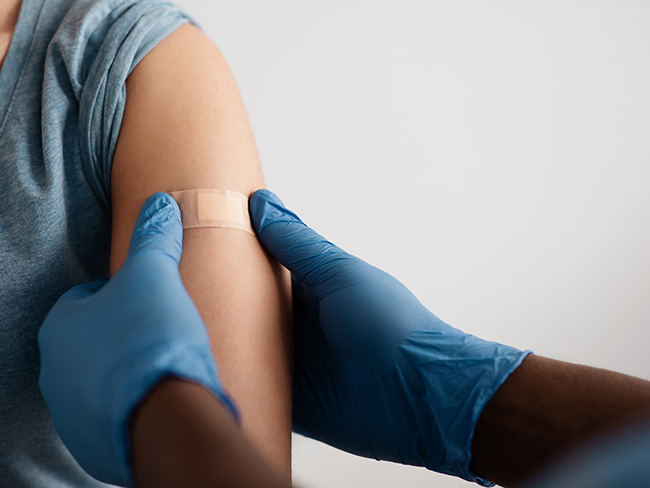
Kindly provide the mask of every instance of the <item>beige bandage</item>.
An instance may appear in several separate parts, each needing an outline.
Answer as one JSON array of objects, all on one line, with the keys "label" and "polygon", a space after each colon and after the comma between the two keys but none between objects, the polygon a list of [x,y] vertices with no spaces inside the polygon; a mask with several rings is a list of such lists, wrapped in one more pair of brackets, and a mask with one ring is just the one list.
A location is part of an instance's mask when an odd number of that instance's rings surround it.
[{"label": "beige bandage", "polygon": [[185,229],[205,227],[233,228],[245,231],[255,235],[250,220],[248,208],[248,198],[244,195],[235,191],[207,189],[198,189],[168,192],[177,202],[180,208],[183,227]]}]

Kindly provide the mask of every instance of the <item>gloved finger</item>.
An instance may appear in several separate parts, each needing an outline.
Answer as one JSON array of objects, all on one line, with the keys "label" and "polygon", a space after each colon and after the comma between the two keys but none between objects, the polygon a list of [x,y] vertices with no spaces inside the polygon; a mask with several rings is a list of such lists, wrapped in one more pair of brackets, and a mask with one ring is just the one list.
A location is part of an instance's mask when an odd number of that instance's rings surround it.
[{"label": "gloved finger", "polygon": [[63,294],[56,302],[56,306],[59,308],[70,305],[74,306],[75,302],[82,300],[93,295],[103,288],[108,282],[110,278],[103,278],[92,282],[74,286]]},{"label": "gloved finger", "polygon": [[103,278],[92,282],[75,286],[66,292],[61,298],[62,299],[69,300],[82,299],[95,294],[107,284],[110,278]]},{"label": "gloved finger", "polygon": [[[75,286],[63,294],[57,301],[48,314],[48,318],[53,314],[65,313],[66,310],[74,309],[78,306],[78,302],[93,295],[103,288],[109,280],[108,278],[103,278],[90,283]],[[49,321],[45,320],[38,333],[38,338],[39,346],[41,346],[42,342],[53,335],[59,334],[58,327],[54,327],[53,331],[51,324],[48,328]]]},{"label": "gloved finger", "polygon": [[150,196],[145,202],[142,207],[131,238],[128,256],[130,258],[147,254],[158,253],[168,256],[178,264],[182,251],[182,226],[180,209],[174,198],[165,193],[158,192]]},{"label": "gloved finger", "polygon": [[332,277],[344,263],[357,259],[327,240],[308,226],[294,213],[287,209],[279,198],[269,190],[262,189],[253,193],[249,200],[249,208],[253,225],[264,247],[283,265],[309,286],[316,286]]}]

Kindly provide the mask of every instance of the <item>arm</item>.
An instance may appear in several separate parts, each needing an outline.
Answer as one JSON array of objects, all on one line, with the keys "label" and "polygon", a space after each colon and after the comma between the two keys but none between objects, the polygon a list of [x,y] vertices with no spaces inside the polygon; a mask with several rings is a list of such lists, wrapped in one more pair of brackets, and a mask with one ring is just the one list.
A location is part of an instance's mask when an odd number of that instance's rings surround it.
[{"label": "arm", "polygon": [[505,486],[516,485],[576,447],[595,439],[600,435],[640,419],[650,417],[650,382],[615,372],[533,356],[529,356],[501,387],[487,405],[477,424],[472,445],[472,470],[479,475]]},{"label": "arm", "polygon": [[[155,192],[199,188],[217,188],[235,190],[247,195],[264,184],[254,140],[241,98],[224,58],[210,40],[197,28],[188,24],[181,27],[156,46],[136,67],[127,80],[127,101],[112,168],[113,237],[111,249],[111,274],[115,273],[123,263],[139,209],[147,197]],[[186,229],[183,239],[183,254],[180,265],[181,276],[207,327],[223,383],[240,408],[243,430],[271,464],[286,473],[290,473],[291,387],[290,373],[289,286],[287,273],[264,252],[254,236],[232,229]]]},{"label": "arm", "polygon": [[217,399],[200,385],[175,378],[168,378],[156,386],[135,413],[132,426],[134,451],[133,456],[136,485],[141,488],[153,487],[158,488],[183,486],[202,487],[226,486],[230,487],[271,488],[287,488],[291,486],[290,481],[277,475],[241,434],[231,415]]},{"label": "arm", "polygon": [[41,357],[40,386],[58,433],[81,467],[98,480],[122,486],[148,486],[238,486],[275,488],[290,485],[287,477],[278,475],[244,436],[234,421],[240,417],[219,377],[204,323],[181,281],[179,266],[182,250],[182,228],[180,210],[169,194],[157,193],[147,199],[139,215],[124,265],[110,280],[104,279],[74,287],[63,295],[50,311],[39,332],[38,338]]},{"label": "arm", "polygon": [[509,486],[518,483],[573,446],[641,417],[650,417],[650,382],[616,373],[533,356],[510,347],[476,338],[448,325],[427,310],[404,285],[391,276],[339,248],[315,232],[268,190],[259,190],[250,199],[251,216],[256,231],[266,248],[300,280],[294,288],[294,312],[297,368],[294,386],[293,430],[355,454],[411,464],[476,481],[476,475]]}]

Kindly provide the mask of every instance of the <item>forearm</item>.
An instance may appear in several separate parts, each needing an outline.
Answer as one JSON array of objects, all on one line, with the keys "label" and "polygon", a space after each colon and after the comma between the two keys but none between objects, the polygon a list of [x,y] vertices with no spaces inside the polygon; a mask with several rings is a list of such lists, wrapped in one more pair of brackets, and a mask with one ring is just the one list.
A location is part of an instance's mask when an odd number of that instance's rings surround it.
[{"label": "forearm", "polygon": [[219,486],[238,487],[290,488],[289,480],[280,476],[263,459],[241,433],[230,414],[209,391],[196,384],[174,378],[164,380],[153,390],[135,413],[132,424],[133,458],[136,483],[139,488],[159,488],[185,486],[214,488]]},{"label": "forearm", "polygon": [[529,477],[573,448],[605,432],[644,417],[650,417],[650,382],[618,373],[585,366],[566,363],[537,356],[529,356],[516,371],[511,374],[487,405],[477,424],[472,444],[472,471],[478,475],[504,486],[513,486]]}]

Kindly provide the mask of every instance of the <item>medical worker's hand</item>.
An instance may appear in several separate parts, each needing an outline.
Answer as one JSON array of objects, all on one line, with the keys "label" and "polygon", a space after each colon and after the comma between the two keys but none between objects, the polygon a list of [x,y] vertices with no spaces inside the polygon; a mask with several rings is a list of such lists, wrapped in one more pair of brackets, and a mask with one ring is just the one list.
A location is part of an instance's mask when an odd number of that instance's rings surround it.
[{"label": "medical worker's hand", "polygon": [[175,376],[200,384],[212,393],[237,417],[237,410],[221,385],[203,321],[182,283],[178,269],[182,248],[182,228],[179,209],[173,198],[163,193],[155,193],[144,203],[131,238],[129,253],[123,266],[110,281],[102,280],[74,287],[60,298],[48,314],[38,336],[41,358],[40,387],[60,437],[83,468],[98,480],[121,485],[133,485],[129,424],[134,411],[155,385],[167,376]]},{"label": "medical worker's hand", "polygon": [[263,244],[274,257],[292,272],[294,301],[295,365],[293,428],[296,432],[359,455],[425,467],[488,485],[469,470],[472,434],[483,408],[512,371],[516,369],[528,353],[496,343],[482,340],[449,326],[424,307],[404,285],[392,276],[335,246],[306,225],[270,191],[260,189],[251,196],[249,206],[254,227]]}]

